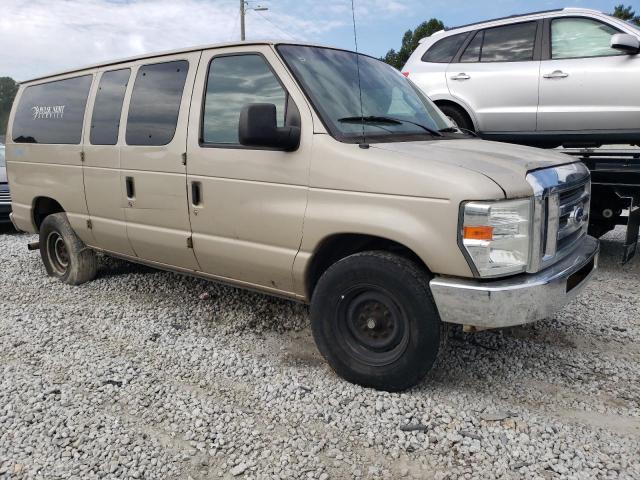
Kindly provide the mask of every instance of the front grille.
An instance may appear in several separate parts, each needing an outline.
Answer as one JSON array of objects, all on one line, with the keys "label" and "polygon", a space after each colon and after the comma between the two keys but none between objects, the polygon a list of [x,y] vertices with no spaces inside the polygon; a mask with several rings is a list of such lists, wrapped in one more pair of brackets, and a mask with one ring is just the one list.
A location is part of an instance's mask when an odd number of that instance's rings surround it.
[{"label": "front grille", "polygon": [[532,249],[530,263],[528,271],[536,272],[560,260],[570,254],[587,233],[590,201],[590,179],[588,169],[580,162],[531,172],[527,175],[527,179],[534,189],[534,229],[532,237]]}]

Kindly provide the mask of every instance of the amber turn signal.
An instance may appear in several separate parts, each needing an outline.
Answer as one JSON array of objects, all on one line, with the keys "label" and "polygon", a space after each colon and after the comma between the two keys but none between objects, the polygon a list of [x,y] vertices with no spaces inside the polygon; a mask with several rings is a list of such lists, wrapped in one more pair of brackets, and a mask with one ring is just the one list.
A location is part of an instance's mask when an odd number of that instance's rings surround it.
[{"label": "amber turn signal", "polygon": [[493,227],[489,226],[465,226],[463,231],[463,235],[464,239],[477,240],[493,240]]}]

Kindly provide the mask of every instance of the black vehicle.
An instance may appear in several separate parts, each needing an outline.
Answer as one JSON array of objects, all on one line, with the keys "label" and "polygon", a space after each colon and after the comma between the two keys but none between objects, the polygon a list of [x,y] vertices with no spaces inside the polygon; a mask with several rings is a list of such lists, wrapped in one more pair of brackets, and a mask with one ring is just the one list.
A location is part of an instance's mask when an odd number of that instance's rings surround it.
[{"label": "black vehicle", "polygon": [[11,200],[10,196],[6,170],[5,153],[5,146],[0,144],[0,223],[6,223],[10,222],[9,215],[11,211]]},{"label": "black vehicle", "polygon": [[[581,159],[590,170],[592,181],[592,191],[590,213],[589,234],[598,238],[612,230],[618,225],[627,225],[623,256],[623,264],[628,261],[636,254],[640,225],[640,149],[567,149],[562,152]],[[623,215],[624,211],[628,211],[628,215]]]}]

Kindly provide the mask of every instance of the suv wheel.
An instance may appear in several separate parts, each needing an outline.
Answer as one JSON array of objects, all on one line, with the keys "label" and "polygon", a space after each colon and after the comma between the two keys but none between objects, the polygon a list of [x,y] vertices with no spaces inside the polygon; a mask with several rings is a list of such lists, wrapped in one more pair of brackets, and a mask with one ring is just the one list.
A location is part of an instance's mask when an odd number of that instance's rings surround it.
[{"label": "suv wheel", "polygon": [[443,349],[441,343],[447,338],[429,288],[429,277],[413,262],[403,257],[386,252],[372,251],[353,255],[339,261],[329,268],[319,280],[311,300],[311,323],[314,339],[320,351],[333,369],[346,380],[368,387],[391,391],[404,390],[417,384],[431,369]]},{"label": "suv wheel", "polygon": [[440,110],[455,124],[455,126],[467,131],[476,132],[473,124],[466,113],[461,108],[448,104],[443,105],[439,105]]},{"label": "suv wheel", "polygon": [[97,271],[97,261],[95,253],[85,245],[75,233],[68,221],[65,213],[58,213],[47,216],[40,227],[40,253],[48,275],[59,278],[62,282],[71,285],[78,285],[94,279]]}]

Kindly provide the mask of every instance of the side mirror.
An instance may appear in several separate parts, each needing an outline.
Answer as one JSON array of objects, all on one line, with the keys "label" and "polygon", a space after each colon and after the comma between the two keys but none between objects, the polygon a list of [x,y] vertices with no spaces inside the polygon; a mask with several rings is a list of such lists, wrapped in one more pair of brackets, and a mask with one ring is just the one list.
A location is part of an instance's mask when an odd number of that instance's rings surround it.
[{"label": "side mirror", "polygon": [[636,36],[629,34],[616,34],[612,36],[610,44],[611,48],[619,50],[629,54],[638,54],[640,51],[640,40]]},{"label": "side mirror", "polygon": [[276,108],[275,104],[261,103],[246,104],[241,110],[239,122],[239,140],[241,145],[252,147],[262,147],[288,151],[294,151],[299,147],[301,132],[300,127],[294,126],[277,127]]}]

